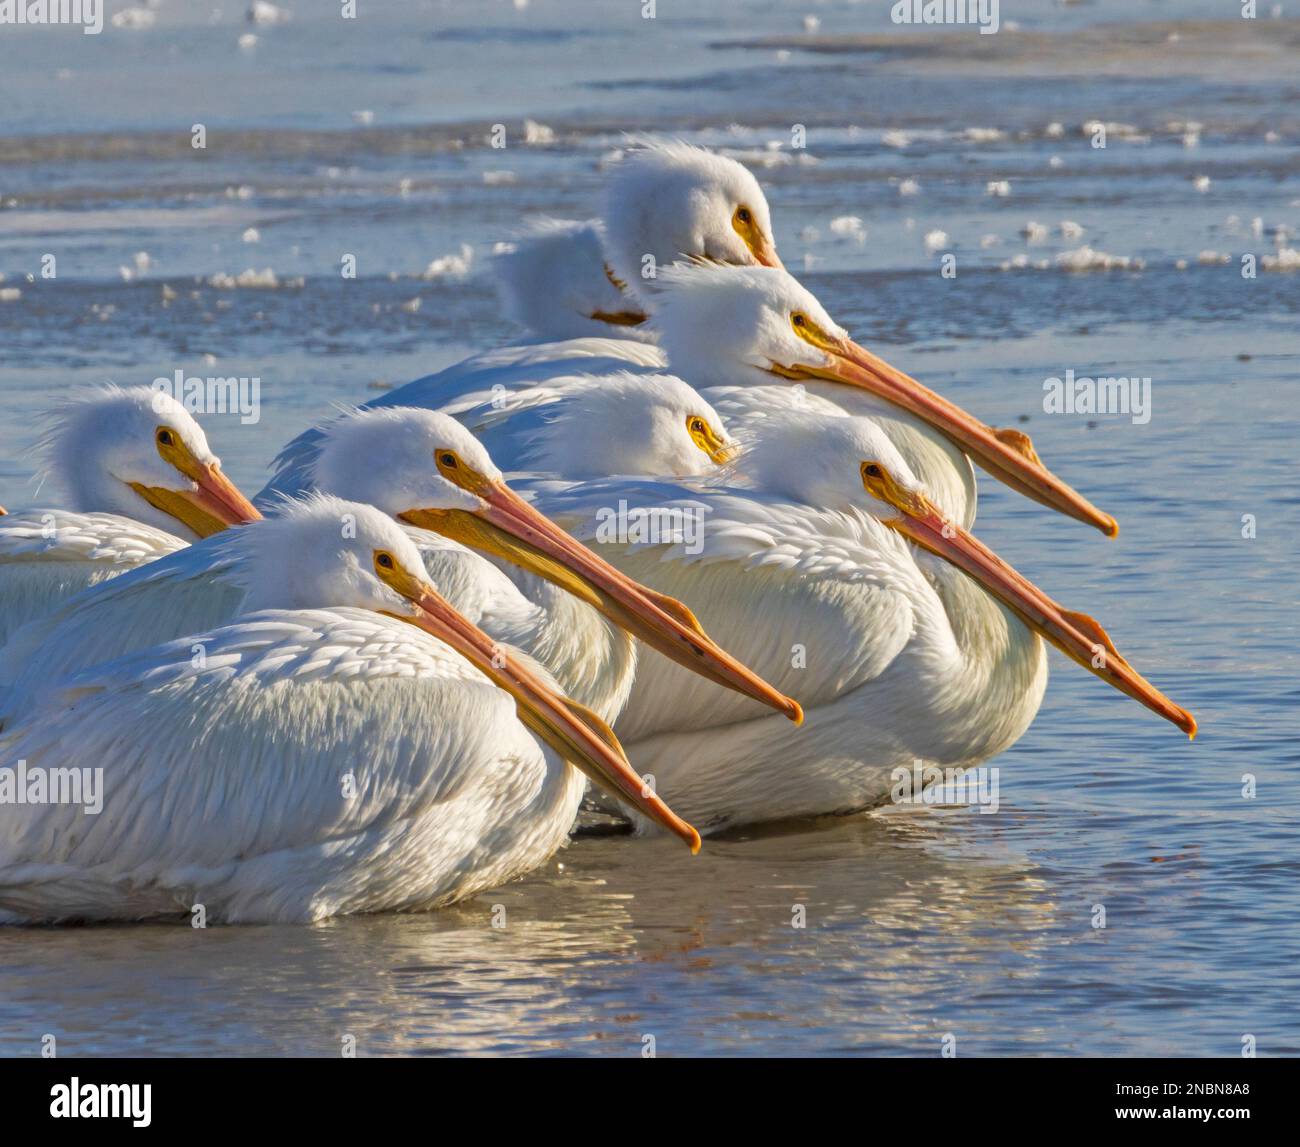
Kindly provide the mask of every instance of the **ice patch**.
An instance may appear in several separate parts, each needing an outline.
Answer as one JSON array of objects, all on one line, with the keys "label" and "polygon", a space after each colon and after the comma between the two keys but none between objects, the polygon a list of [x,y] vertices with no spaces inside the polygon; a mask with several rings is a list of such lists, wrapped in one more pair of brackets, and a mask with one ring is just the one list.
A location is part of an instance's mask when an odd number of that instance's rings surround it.
[{"label": "ice patch", "polygon": [[426,268],[421,277],[425,279],[454,278],[463,278],[469,274],[473,264],[473,248],[468,244],[462,244],[459,253],[444,255],[431,261]]},{"label": "ice patch", "polygon": [[1143,260],[1127,256],[1118,256],[1099,251],[1085,245],[1075,249],[1059,253],[1056,257],[1057,268],[1072,272],[1084,272],[1098,270],[1127,269],[1142,269],[1145,265]]}]

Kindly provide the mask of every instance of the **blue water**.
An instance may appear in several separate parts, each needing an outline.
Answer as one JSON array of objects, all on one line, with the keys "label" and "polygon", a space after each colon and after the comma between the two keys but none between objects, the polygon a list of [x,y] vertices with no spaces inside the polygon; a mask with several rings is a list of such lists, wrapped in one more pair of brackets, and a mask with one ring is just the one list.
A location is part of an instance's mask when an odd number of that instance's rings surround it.
[{"label": "blue water", "polygon": [[[363,1053],[639,1054],[652,1035],[657,1054],[935,1054],[950,1033],[960,1054],[1238,1055],[1248,1034],[1263,1055],[1300,1054],[1296,747],[1300,634],[1296,573],[1300,274],[1240,275],[1241,255],[1273,256],[1300,231],[1300,126],[1293,65],[1300,21],[1238,19],[1236,3],[1003,3],[1001,33],[892,28],[883,3],[661,2],[652,22],[633,4],[535,0],[529,5],[365,2],[355,23],[296,5],[290,24],[250,29],[241,14],[168,0],[150,30],[0,30],[0,286],[21,292],[0,307],[0,505],[31,501],[33,417],[73,384],[186,373],[259,376],[264,404],[256,426],[210,417],[208,433],[237,480],[255,490],[276,447],[338,400],[357,400],[507,338],[484,267],[493,246],[535,213],[588,216],[623,131],[657,130],[728,149],[753,165],[768,192],[783,258],[857,337],[996,425],[1022,426],[1050,465],[1123,523],[1115,543],[983,482],[978,533],[1061,601],[1100,617],[1128,657],[1201,721],[1195,744],[1059,658],[1036,724],[1000,759],[1001,811],[901,811],[750,832],[711,842],[694,860],[667,842],[583,837],[529,879],[440,914],[342,920],[314,928],[110,927],[0,932],[0,1053],[35,1055],[49,1032],[63,1054],[337,1054],[347,1034]],[[1043,413],[1042,383],[1065,372],[1150,376],[1152,419]],[[1141,263],[1138,269],[1066,273],[1055,257],[1083,245]],[[210,278],[268,266],[278,289],[218,289]],[[422,278],[428,263],[471,246],[468,277]],[[941,229],[958,277],[944,280],[923,236]],[[555,143],[525,145],[524,118],[550,126]],[[1083,123],[1126,124],[1096,150]],[[862,219],[863,242],[830,229],[846,214]],[[205,153],[188,146],[194,122],[210,130]],[[338,276],[342,253],[358,255],[358,279]],[[486,146],[494,122],[508,126],[504,151]],[[817,40],[801,38],[804,12],[821,17]],[[57,255],[58,278],[40,278],[42,255]],[[789,148],[794,123],[807,127],[807,149]],[[1033,220],[1049,232],[1032,244],[1019,232]]]}]

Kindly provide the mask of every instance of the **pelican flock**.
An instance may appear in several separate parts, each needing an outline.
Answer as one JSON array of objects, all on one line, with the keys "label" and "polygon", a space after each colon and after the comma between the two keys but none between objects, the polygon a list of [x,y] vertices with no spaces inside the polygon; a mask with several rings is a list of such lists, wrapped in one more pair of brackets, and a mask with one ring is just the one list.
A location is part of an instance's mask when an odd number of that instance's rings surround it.
[{"label": "pelican flock", "polygon": [[1118,523],[1046,466],[1023,432],[992,427],[856,342],[779,260],[769,204],[755,177],[738,162],[686,144],[645,142],[617,165],[596,219],[537,221],[495,261],[502,309],[526,334],[310,426],[278,452],[268,486],[251,502],[225,478],[195,418],[150,388],[98,390],[59,406],[40,448],[63,503],[0,515],[0,787],[94,765],[103,771],[102,813],[55,801],[0,800],[0,921],[146,918],[203,909],[210,920],[275,921],[446,905],[535,869],[568,841],[585,794],[640,835],[669,831],[697,851],[701,835],[748,823],[859,812],[887,803],[899,766],[973,767],[1007,749],[1029,729],[1045,693],[1048,646],[1193,737],[1196,720],[1138,673],[1095,619],[1065,607],[976,538],[977,478],[981,474],[1113,538]]}]

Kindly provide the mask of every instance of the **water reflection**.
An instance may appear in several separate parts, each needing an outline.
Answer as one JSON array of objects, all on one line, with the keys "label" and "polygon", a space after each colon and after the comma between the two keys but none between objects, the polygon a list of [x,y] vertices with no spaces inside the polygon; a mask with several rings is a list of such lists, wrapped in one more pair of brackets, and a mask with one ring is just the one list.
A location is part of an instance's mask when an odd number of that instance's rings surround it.
[{"label": "water reflection", "polygon": [[[192,929],[186,925],[32,930],[0,932],[0,962],[6,966],[4,1052],[34,1051],[43,1032],[55,1032],[63,1055],[132,1050],[139,1054],[213,1053],[236,1048],[251,1054],[334,1055],[351,1034],[360,1054],[548,1052],[640,1055],[643,1036],[654,1035],[659,1053],[740,1050],[753,1039],[774,1039],[792,1053],[868,1047],[923,1051],[944,1029],[945,980],[972,952],[996,945],[1022,965],[1013,975],[1030,977],[1054,908],[1021,856],[976,856],[952,842],[944,814],[888,814],[782,828],[714,841],[693,860],[667,842],[608,838],[576,841],[547,871],[474,902],[438,914],[342,919],[311,928],[268,927]],[[981,976],[965,976],[968,992],[1006,986],[997,960]]]}]

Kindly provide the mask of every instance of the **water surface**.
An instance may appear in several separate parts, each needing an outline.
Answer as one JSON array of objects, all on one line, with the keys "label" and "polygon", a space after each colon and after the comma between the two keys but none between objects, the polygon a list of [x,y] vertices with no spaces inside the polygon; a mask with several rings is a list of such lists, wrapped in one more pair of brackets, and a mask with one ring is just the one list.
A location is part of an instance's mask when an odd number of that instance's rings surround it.
[{"label": "water surface", "polygon": [[[1025,428],[1048,463],[1122,521],[1116,543],[983,482],[979,533],[1055,596],[1102,619],[1126,655],[1201,720],[1195,744],[1059,658],[1039,719],[1000,759],[1001,811],[902,811],[737,834],[691,858],[668,842],[584,836],[528,879],[441,914],[346,919],[313,928],[107,927],[0,931],[0,1053],[36,1055],[47,1032],[65,1054],[336,1054],[349,1034],[362,1054],[640,1054],[651,1036],[658,1054],[936,1054],[950,1032],[960,1054],[1237,1055],[1248,1032],[1264,1055],[1300,1053],[1297,1017],[1297,603],[1297,274],[1240,275],[1241,255],[1275,258],[1300,228],[1300,130],[1294,74],[1277,63],[1298,34],[1296,21],[1237,21],[1235,3],[1003,3],[1000,35],[891,27],[886,4],[808,3],[822,26],[805,40],[801,10],[780,3],[707,0],[642,21],[636,4],[535,0],[531,5],[369,2],[351,26],[305,9],[241,50],[242,11],[162,3],[154,28],[83,37],[61,30],[0,30],[0,286],[20,293],[0,306],[0,504],[33,501],[35,415],[74,384],[186,374],[258,375],[264,403],[256,426],[212,417],[208,433],[238,482],[256,490],[276,447],[337,401],[357,400],[507,338],[485,268],[493,246],[534,214],[592,215],[606,165],[628,131],[659,131],[727,149],[754,166],[768,191],[785,260],[857,336],[995,424]],[[1066,371],[1151,377],[1151,420],[1043,414],[1042,382]],[[1055,259],[1082,246],[1129,259],[1129,269],[1068,274]],[[225,289],[211,280],[270,267],[278,287]],[[426,275],[430,262],[470,247],[468,275]],[[525,144],[524,119],[547,126],[554,142]],[[1106,149],[1093,148],[1090,120],[1110,123]],[[210,130],[205,152],[188,146],[194,122]],[[508,126],[504,151],[486,144],[495,122]],[[358,278],[339,277],[343,254],[358,256]],[[942,253],[957,255],[957,278],[939,276]],[[57,256],[57,279],[39,277],[44,254]],[[793,124],[807,128],[807,148],[791,149]]]}]

